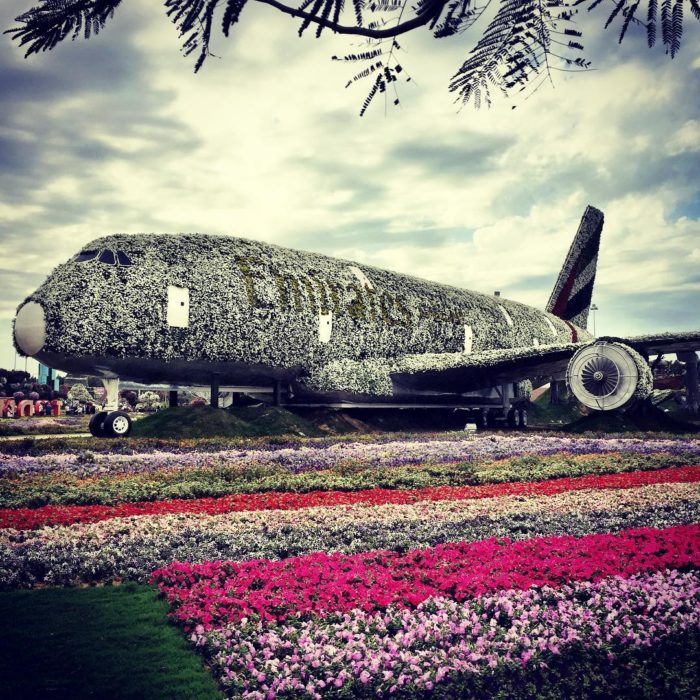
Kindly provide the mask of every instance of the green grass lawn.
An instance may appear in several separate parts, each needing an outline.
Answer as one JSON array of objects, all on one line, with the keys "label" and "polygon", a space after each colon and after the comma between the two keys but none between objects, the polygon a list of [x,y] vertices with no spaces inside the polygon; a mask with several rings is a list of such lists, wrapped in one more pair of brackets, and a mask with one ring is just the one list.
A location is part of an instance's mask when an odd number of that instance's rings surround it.
[{"label": "green grass lawn", "polygon": [[0,698],[16,700],[30,699],[133,698],[204,698],[222,698],[211,677],[180,631],[166,621],[167,604],[158,599],[154,588],[129,584],[119,587],[51,589],[0,593]]}]

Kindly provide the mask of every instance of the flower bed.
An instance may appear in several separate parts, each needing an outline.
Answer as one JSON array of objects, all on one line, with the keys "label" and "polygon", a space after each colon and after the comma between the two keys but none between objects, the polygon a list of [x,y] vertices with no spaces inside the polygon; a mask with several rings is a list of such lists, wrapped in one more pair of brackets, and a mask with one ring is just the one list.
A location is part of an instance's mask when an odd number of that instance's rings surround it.
[{"label": "flower bed", "polygon": [[319,619],[290,618],[282,624],[251,623],[227,626],[207,632],[201,624],[191,634],[192,641],[207,652],[223,685],[232,695],[254,698],[272,697],[340,696],[379,697],[442,691],[440,697],[485,697],[485,691],[500,691],[502,697],[514,697],[505,691],[502,674],[503,668],[547,668],[569,652],[584,660],[602,649],[609,663],[628,660],[629,649],[658,649],[662,642],[685,631],[696,631],[700,622],[700,577],[697,572],[682,573],[666,569],[652,574],[638,574],[627,578],[615,577],[593,582],[578,582],[557,588],[548,587],[504,591],[459,603],[445,597],[429,598],[413,609],[392,605],[378,614],[359,609]]},{"label": "flower bed", "polygon": [[400,697],[411,698],[577,696],[582,689],[597,697],[617,696],[641,688],[659,697],[693,695],[700,644],[700,465],[700,441],[571,440],[543,437],[518,442],[509,437],[451,438],[380,440],[223,449],[161,451],[118,455],[71,452],[31,457],[6,454],[0,458],[0,589],[154,580],[171,604],[172,616],[187,632],[228,696],[249,698]]},{"label": "flower bed", "polygon": [[293,510],[323,506],[351,505],[360,503],[372,505],[417,503],[423,501],[451,501],[511,495],[551,495],[567,491],[587,489],[618,489],[658,483],[694,483],[700,481],[700,467],[679,467],[663,470],[553,479],[545,482],[510,482],[472,486],[441,486],[412,489],[387,489],[378,488],[353,491],[271,492],[240,494],[218,498],[154,501],[127,503],[114,506],[47,506],[38,508],[0,509],[0,528],[28,529],[46,525],[65,525],[77,522],[95,522],[120,517],[185,513],[221,514],[230,512],[268,510]]},{"label": "flower bed", "polygon": [[0,531],[0,587],[7,588],[49,583],[63,585],[120,580],[147,581],[151,571],[175,561],[192,562],[225,559],[245,560],[255,558],[280,559],[316,551],[358,553],[376,549],[404,551],[417,546],[431,546],[446,542],[477,541],[496,535],[520,540],[536,536],[568,534],[580,536],[648,525],[659,528],[700,521],[700,494],[697,484],[669,483],[615,491],[573,491],[546,497],[509,496],[476,500],[427,502],[405,505],[320,507],[294,511],[257,511],[212,516],[193,514],[146,516],[18,532],[8,529]]},{"label": "flower bed", "polygon": [[645,440],[625,438],[606,439],[493,435],[486,437],[453,437],[449,439],[418,439],[371,442],[335,442],[319,441],[285,448],[219,450],[205,453],[197,451],[152,451],[146,454],[78,453],[66,452],[57,455],[23,456],[0,454],[0,477],[25,476],[55,472],[80,476],[93,476],[123,474],[144,474],[172,469],[230,466],[245,468],[283,467],[291,473],[336,469],[340,466],[365,465],[391,467],[430,463],[437,464],[465,461],[477,462],[504,459],[520,455],[581,454],[589,455],[622,452],[633,454],[691,454],[700,456],[700,440]]},{"label": "flower bed", "polygon": [[282,491],[299,493],[332,490],[354,491],[376,488],[418,488],[541,480],[595,474],[626,472],[696,464],[699,456],[690,450],[670,454],[609,453],[586,455],[555,454],[547,456],[529,455],[492,462],[427,463],[405,466],[387,466],[364,464],[344,464],[322,471],[291,473],[283,466],[267,465],[242,467],[236,464],[204,464],[175,470],[167,469],[132,475],[95,473],[81,476],[56,472],[38,476],[21,475],[0,479],[0,508],[40,507],[48,504],[105,505],[128,502],[219,497],[231,494]]},{"label": "flower bed", "polygon": [[62,416],[58,417],[48,416],[34,416],[36,417],[24,418],[20,417],[11,419],[0,420],[0,436],[11,435],[35,435],[52,434],[56,435],[80,433],[88,431],[88,420],[83,416]]},{"label": "flower bed", "polygon": [[401,553],[380,550],[354,555],[315,553],[282,561],[256,560],[245,562],[209,562],[202,564],[175,563],[153,573],[153,579],[174,607],[173,618],[190,629],[200,624],[206,630],[256,615],[260,619],[282,621],[292,615],[301,618],[348,611],[358,608],[366,612],[381,610],[392,604],[412,607],[432,596],[447,596],[457,601],[502,589],[526,589],[532,586],[551,586],[574,580],[596,580],[608,576],[628,576],[634,573],[700,565],[700,525],[693,524],[660,530],[645,528],[579,538],[564,536],[513,542],[507,538],[485,540],[473,543],[453,543]]}]

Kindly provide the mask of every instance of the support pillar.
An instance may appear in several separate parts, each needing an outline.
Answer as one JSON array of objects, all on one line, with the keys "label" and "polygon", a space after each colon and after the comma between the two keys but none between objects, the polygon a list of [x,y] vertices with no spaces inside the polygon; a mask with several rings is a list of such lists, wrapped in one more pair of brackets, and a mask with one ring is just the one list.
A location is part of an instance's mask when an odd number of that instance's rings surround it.
[{"label": "support pillar", "polygon": [[274,406],[278,407],[281,406],[282,396],[282,386],[279,380],[275,382],[274,391],[274,401],[273,399]]},{"label": "support pillar", "polygon": [[558,385],[556,380],[552,379],[550,383],[550,404],[555,405],[559,404],[559,394]]},{"label": "support pillar", "polygon": [[106,392],[106,402],[104,408],[107,411],[117,411],[119,408],[119,378],[103,378],[101,380]]},{"label": "support pillar", "polygon": [[170,389],[169,394],[169,408],[174,408],[178,407],[178,389]]},{"label": "support pillar", "polygon": [[210,405],[215,408],[218,408],[219,403],[218,398],[220,383],[220,375],[214,372],[211,376],[211,388]]},{"label": "support pillar", "polygon": [[698,360],[696,352],[683,352],[677,354],[677,359],[681,362],[685,364],[685,377],[686,399],[688,410],[694,413],[698,413],[700,406],[700,394],[698,370]]}]

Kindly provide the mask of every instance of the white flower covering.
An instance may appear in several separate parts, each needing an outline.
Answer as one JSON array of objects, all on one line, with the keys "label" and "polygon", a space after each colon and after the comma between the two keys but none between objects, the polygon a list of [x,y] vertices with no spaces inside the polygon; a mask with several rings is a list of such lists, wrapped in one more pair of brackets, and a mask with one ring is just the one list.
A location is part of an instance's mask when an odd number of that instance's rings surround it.
[{"label": "white flower covering", "polygon": [[335,360],[312,371],[304,380],[304,385],[309,389],[321,392],[343,392],[355,394],[364,394],[376,396],[391,396],[393,392],[393,387],[390,375],[392,364],[388,361],[370,359],[370,360],[357,361],[344,359],[346,360]]},{"label": "white flower covering", "polygon": [[[308,386],[340,386],[349,391],[382,395],[390,391],[389,366],[394,360],[402,370],[418,369],[423,355],[429,363],[457,364],[464,359],[465,325],[473,329],[472,355],[478,362],[492,354],[531,347],[533,337],[552,339],[552,343],[570,343],[572,330],[557,317],[518,303],[328,257],[238,238],[191,234],[174,235],[120,234],[95,240],[84,249],[121,251],[134,261],[132,266],[107,265],[95,259],[85,262],[70,261],[60,266],[28,300],[43,304],[47,321],[46,352],[73,357],[152,358],[161,361],[223,362],[288,370],[289,377],[308,375]],[[170,327],[167,322],[167,286],[189,289],[189,327]],[[319,314],[333,312],[332,334],[327,344],[319,336]],[[498,306],[502,306],[514,323],[511,328]],[[358,269],[370,284],[359,282]]]},{"label": "white flower covering", "polygon": [[640,354],[624,343],[615,342],[611,343],[621,348],[630,354],[637,368],[638,374],[638,383],[633,398],[636,399],[645,399],[651,395],[653,388],[653,373],[647,361]]},{"label": "white flower covering", "polygon": [[420,356],[408,355],[401,358],[393,365],[392,372],[413,373],[451,369],[468,366],[488,368],[498,362],[536,357],[550,352],[569,351],[573,354],[581,345],[576,343],[562,343],[562,344],[533,347],[527,347],[487,350],[477,354],[467,355],[462,353],[426,354]]}]

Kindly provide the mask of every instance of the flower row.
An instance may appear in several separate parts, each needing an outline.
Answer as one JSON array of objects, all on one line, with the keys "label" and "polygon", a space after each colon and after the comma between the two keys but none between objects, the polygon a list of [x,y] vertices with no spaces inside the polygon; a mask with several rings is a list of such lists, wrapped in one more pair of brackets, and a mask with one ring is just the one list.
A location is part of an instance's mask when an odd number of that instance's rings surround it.
[{"label": "flower row", "polygon": [[67,452],[28,456],[0,454],[0,477],[26,476],[57,472],[82,476],[99,476],[103,474],[137,474],[174,469],[209,467],[259,468],[267,466],[282,467],[292,473],[333,469],[346,465],[368,465],[390,467],[430,463],[435,464],[465,461],[479,462],[505,459],[519,455],[588,454],[623,452],[638,454],[660,453],[700,455],[700,442],[693,440],[645,440],[625,438],[606,439],[544,436],[491,436],[399,440],[372,442],[353,442],[313,443],[280,448],[244,448],[217,450],[212,452],[156,450],[137,454]]},{"label": "flower row", "polygon": [[397,504],[409,504],[424,501],[447,501],[488,498],[506,495],[551,495],[573,490],[630,488],[657,483],[694,483],[700,481],[700,467],[678,467],[662,470],[562,478],[539,482],[511,482],[470,486],[441,486],[412,489],[369,489],[354,491],[316,491],[301,493],[275,491],[260,493],[237,494],[218,498],[184,499],[127,503],[111,506],[81,506],[71,505],[13,509],[0,509],[0,528],[30,529],[46,525],[65,525],[77,522],[94,522],[120,517],[185,513],[221,514],[230,512],[266,510],[288,510],[324,506],[351,505],[361,503],[370,505]]},{"label": "flower row", "polygon": [[216,497],[239,493],[326,491],[330,490],[351,491],[379,488],[419,488],[533,481],[597,474],[632,472],[696,464],[699,458],[692,454],[625,454],[610,453],[574,456],[563,454],[548,456],[525,456],[492,463],[476,464],[465,462],[446,464],[393,467],[370,466],[342,467],[333,470],[293,474],[284,468],[271,466],[241,469],[235,466],[192,468],[145,473],[138,475],[107,475],[85,478],[59,473],[0,480],[0,508],[18,508],[65,504],[88,505],[105,505],[129,502]]},{"label": "flower row", "polygon": [[[440,697],[468,696],[457,688],[478,688],[478,682],[498,674],[499,669],[548,668],[568,652],[579,658],[589,658],[598,650],[605,651],[612,662],[629,649],[657,649],[668,637],[700,628],[700,573],[668,570],[622,578],[615,577],[593,582],[577,582],[557,588],[546,587],[503,591],[460,603],[443,597],[428,598],[413,610],[394,605],[379,613],[355,608],[341,615],[302,621],[293,617],[281,624],[252,622],[218,628],[208,632],[199,624],[191,634],[191,640],[204,651],[221,685],[232,696],[259,700],[280,697],[379,697],[442,692]],[[469,697],[484,696],[474,691]]]},{"label": "flower row", "polygon": [[596,580],[608,576],[700,565],[700,525],[692,524],[663,529],[641,528],[613,534],[596,534],[578,538],[568,535],[516,541],[492,538],[472,543],[451,543],[401,553],[381,550],[352,555],[319,552],[280,561],[258,560],[239,562],[174,563],[153,573],[153,580],[174,607],[173,618],[190,629],[200,624],[206,629],[237,622],[254,614],[264,620],[283,620],[293,615],[298,617],[319,616],[358,608],[367,612],[383,609],[392,604],[413,607],[432,596],[446,596],[458,601],[501,589],[526,589],[532,586],[555,586],[575,580]]},{"label": "flower row", "polygon": [[475,541],[497,535],[519,539],[537,536],[568,534],[580,536],[642,526],[661,528],[700,520],[700,488],[698,484],[668,483],[618,490],[580,490],[549,496],[510,496],[471,500],[424,502],[412,504],[361,505],[232,513],[220,515],[184,514],[119,518],[93,523],[21,531],[0,529],[0,588],[26,587],[38,584],[71,585],[81,582],[107,582],[116,578],[146,581],[153,570],[179,560],[192,562],[222,559],[246,560],[256,558],[278,559],[318,551],[338,551],[350,554],[379,549],[402,551],[448,542]]}]

